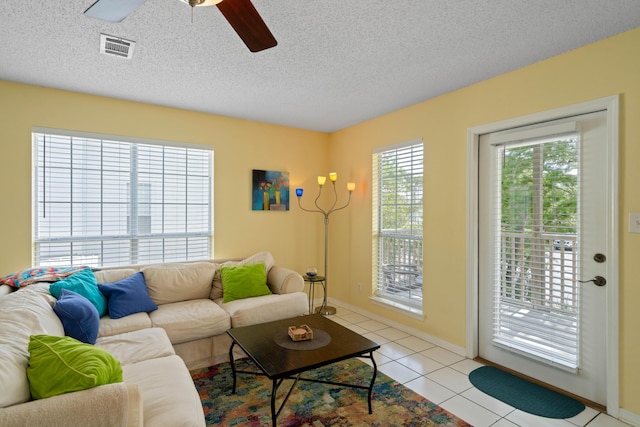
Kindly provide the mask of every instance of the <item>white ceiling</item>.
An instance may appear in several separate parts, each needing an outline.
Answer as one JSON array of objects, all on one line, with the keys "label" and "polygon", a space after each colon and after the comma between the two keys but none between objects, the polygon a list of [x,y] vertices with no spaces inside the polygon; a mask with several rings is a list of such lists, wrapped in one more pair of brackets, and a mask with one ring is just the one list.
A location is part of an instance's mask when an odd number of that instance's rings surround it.
[{"label": "white ceiling", "polygon": [[[215,6],[194,9],[179,0],[149,0],[121,23],[113,24],[85,17],[83,12],[94,0],[3,0],[0,10],[0,79],[8,80],[326,132],[334,131],[640,26],[640,0],[252,0],[279,43],[275,48],[251,54]],[[137,41],[132,60],[121,59],[99,53],[100,33]]]}]

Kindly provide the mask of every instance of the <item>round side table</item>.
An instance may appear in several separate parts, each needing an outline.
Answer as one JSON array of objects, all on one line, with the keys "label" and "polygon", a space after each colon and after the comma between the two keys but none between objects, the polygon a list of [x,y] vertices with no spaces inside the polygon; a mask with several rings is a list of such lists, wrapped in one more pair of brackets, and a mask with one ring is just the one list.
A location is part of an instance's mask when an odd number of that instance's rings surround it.
[{"label": "round side table", "polygon": [[[326,282],[325,277],[319,275],[311,277],[305,274],[303,277],[304,281],[309,284],[309,314],[318,313],[325,315],[331,315],[336,313],[336,309],[333,307],[327,306]],[[314,309],[313,304],[313,300],[315,295],[314,288],[316,283],[318,283],[322,286],[323,290],[323,302],[321,306]]]}]

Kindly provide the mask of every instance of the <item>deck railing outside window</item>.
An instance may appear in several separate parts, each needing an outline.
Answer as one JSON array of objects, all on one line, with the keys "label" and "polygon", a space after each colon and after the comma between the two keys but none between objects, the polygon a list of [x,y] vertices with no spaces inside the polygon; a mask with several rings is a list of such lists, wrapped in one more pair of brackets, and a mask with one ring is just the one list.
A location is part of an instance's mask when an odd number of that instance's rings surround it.
[{"label": "deck railing outside window", "polygon": [[536,237],[531,233],[502,232],[501,251],[501,297],[510,299],[513,303],[541,310],[550,309],[571,312],[577,308],[578,300],[576,283],[578,263],[578,249],[575,235],[545,233]]},{"label": "deck railing outside window", "polygon": [[381,247],[379,266],[379,276],[382,280],[378,288],[378,293],[386,298],[393,299],[410,300],[421,304],[423,298],[422,289],[422,236],[393,234],[384,233],[379,236]]}]

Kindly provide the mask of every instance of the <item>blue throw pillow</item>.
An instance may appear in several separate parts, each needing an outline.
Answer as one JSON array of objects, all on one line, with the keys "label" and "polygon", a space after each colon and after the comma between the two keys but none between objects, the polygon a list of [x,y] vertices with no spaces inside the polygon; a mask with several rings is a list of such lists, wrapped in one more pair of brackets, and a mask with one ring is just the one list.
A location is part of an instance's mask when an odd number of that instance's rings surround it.
[{"label": "blue throw pillow", "polygon": [[99,329],[99,317],[97,309],[91,302],[81,295],[67,289],[62,288],[60,297],[53,307],[53,309],[61,321],[66,335],[88,344],[95,344]]},{"label": "blue throw pillow", "polygon": [[107,312],[106,300],[104,296],[100,291],[97,285],[97,281],[91,268],[86,268],[78,272],[73,274],[64,279],[51,284],[48,289],[52,295],[58,299],[60,298],[62,289],[68,289],[81,295],[89,300],[97,309],[99,316],[103,316]]},{"label": "blue throw pillow", "polygon": [[128,315],[140,312],[150,312],[158,309],[157,305],[150,299],[143,274],[141,271],[129,277],[114,283],[104,284],[98,284],[99,290],[108,298],[108,306],[109,316],[113,319],[124,317]]}]

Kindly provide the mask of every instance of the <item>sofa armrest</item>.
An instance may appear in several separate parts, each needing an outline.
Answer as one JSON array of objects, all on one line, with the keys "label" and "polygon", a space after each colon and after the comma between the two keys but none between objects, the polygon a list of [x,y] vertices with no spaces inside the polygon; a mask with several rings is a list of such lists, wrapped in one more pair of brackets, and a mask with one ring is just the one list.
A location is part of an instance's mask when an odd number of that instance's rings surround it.
[{"label": "sofa armrest", "polygon": [[4,427],[38,426],[59,427],[114,426],[143,427],[142,397],[138,386],[134,384],[116,383],[95,387],[90,389],[27,402],[0,409],[0,425]]},{"label": "sofa armrest", "polygon": [[304,281],[301,275],[290,269],[274,265],[269,271],[267,278],[267,283],[271,291],[276,294],[282,294],[302,291],[304,287]]},{"label": "sofa armrest", "polygon": [[11,286],[3,284],[4,285],[0,285],[0,297],[7,295],[13,291],[14,290]]}]

